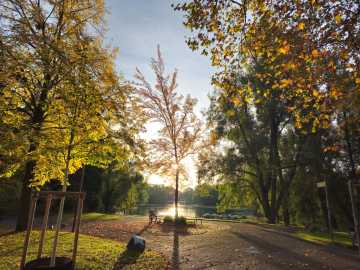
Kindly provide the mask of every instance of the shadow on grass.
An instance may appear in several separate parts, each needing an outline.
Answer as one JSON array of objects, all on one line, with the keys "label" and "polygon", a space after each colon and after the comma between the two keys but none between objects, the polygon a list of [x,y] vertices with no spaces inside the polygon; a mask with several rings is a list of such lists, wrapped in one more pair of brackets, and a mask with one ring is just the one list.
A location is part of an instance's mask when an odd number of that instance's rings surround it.
[{"label": "shadow on grass", "polygon": [[118,259],[113,268],[113,270],[117,270],[122,269],[126,266],[129,265],[136,263],[137,260],[142,253],[143,252],[137,251],[132,251],[127,249],[122,253],[120,255]]},{"label": "shadow on grass", "polygon": [[[20,251],[18,250],[23,250],[23,242],[21,242],[19,246],[14,248],[10,250],[7,250],[3,252],[2,251],[0,248],[0,258],[3,256],[7,256],[11,254]],[[47,235],[46,234],[45,245],[47,241],[53,241],[54,237],[55,236],[51,236]],[[37,248],[39,244],[39,239],[35,239],[37,240],[31,242],[31,245],[36,245]],[[1,235],[3,236],[7,236],[20,233],[18,232],[11,232],[5,235]],[[65,232],[60,235],[63,236],[67,234],[71,234],[71,232]],[[25,235],[21,238],[24,239]],[[31,240],[31,235],[30,238]]]}]

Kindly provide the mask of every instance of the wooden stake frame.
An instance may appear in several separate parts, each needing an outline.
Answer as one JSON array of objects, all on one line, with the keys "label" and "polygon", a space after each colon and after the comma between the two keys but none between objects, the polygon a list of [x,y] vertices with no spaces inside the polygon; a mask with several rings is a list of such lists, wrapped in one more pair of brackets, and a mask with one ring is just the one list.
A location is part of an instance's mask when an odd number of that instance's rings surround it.
[{"label": "wooden stake frame", "polygon": [[46,199],[45,213],[44,214],[41,227],[41,231],[39,245],[37,255],[37,259],[41,258],[46,231],[48,225],[48,221],[51,204],[52,200],[57,199],[64,199],[67,197],[77,199],[76,223],[75,230],[73,250],[72,259],[74,266],[76,261],[77,249],[79,233],[81,217],[83,208],[83,202],[85,198],[86,194],[85,192],[74,192],[52,191],[42,191],[38,192],[32,192],[31,196],[29,216],[24,242],[24,246],[21,260],[20,265],[20,270],[23,270],[25,266],[30,237],[33,226],[36,211],[37,203],[39,199]]}]

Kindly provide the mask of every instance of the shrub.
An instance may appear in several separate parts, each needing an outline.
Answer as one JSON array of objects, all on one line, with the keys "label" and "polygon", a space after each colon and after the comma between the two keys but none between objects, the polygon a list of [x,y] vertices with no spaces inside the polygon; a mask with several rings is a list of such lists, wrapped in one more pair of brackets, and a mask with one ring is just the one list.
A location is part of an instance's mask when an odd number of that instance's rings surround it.
[{"label": "shrub", "polygon": [[186,225],[187,223],[187,221],[185,217],[181,216],[176,218],[175,219],[175,224],[180,225]]},{"label": "shrub", "polygon": [[163,223],[166,224],[173,223],[174,221],[173,217],[171,216],[165,216],[163,220]]}]

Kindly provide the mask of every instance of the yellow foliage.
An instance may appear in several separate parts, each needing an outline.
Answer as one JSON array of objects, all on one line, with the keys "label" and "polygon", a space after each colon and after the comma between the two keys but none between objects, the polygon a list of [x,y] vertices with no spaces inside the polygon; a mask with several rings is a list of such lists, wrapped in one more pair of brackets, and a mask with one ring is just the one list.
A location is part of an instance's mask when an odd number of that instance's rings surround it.
[{"label": "yellow foliage", "polygon": [[280,87],[285,88],[292,84],[293,81],[290,79],[284,79],[280,81]]},{"label": "yellow foliage", "polygon": [[235,106],[238,106],[241,102],[241,100],[236,96],[231,99]]},{"label": "yellow foliage", "polygon": [[290,48],[289,44],[285,43],[282,47],[279,48],[279,53],[282,54],[288,54],[288,53],[290,49]]},{"label": "yellow foliage", "polygon": [[313,49],[311,53],[314,58],[320,57],[319,56],[320,54],[318,50],[316,49],[314,49],[314,51]]},{"label": "yellow foliage", "polygon": [[335,16],[335,20],[337,24],[340,24],[342,20],[342,18],[340,14],[339,14]]},{"label": "yellow foliage", "polygon": [[235,111],[230,109],[231,110],[227,110],[226,113],[226,114],[228,117],[232,117],[235,116],[236,112]]}]

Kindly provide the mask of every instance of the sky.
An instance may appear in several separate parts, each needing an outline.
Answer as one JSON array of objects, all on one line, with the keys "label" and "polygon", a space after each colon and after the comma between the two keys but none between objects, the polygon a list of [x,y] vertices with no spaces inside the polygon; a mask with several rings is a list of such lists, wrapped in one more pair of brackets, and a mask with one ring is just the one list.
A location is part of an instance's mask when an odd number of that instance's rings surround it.
[{"label": "sky", "polygon": [[[189,49],[185,43],[186,37],[191,34],[182,24],[182,14],[173,10],[170,5],[176,1],[166,0],[106,0],[105,3],[109,13],[106,18],[108,30],[105,36],[105,43],[119,49],[119,53],[116,62],[117,70],[124,76],[126,80],[134,80],[134,75],[136,67],[140,69],[148,80],[151,82],[154,77],[153,73],[149,66],[150,58],[155,57],[157,46],[159,43],[165,63],[166,71],[170,73],[176,68],[178,71],[178,92],[184,95],[189,94],[198,99],[197,112],[207,108],[209,104],[208,95],[211,89],[211,76],[212,70],[209,59],[198,52],[194,52]],[[194,164],[189,160],[185,163],[189,168],[189,173],[190,177],[188,186],[194,187],[197,182]],[[158,176],[151,176],[147,181],[158,184],[165,183],[164,179]],[[145,135],[148,139],[154,136],[154,132],[149,131]]]}]

